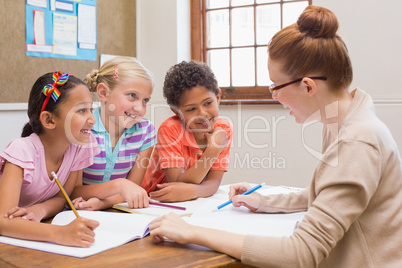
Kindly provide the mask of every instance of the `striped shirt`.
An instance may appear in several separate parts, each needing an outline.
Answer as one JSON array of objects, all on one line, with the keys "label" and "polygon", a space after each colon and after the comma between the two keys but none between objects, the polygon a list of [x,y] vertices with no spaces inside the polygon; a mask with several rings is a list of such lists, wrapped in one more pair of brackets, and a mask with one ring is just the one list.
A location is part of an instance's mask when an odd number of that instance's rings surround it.
[{"label": "striped shirt", "polygon": [[129,129],[126,129],[117,143],[113,151],[109,134],[101,121],[99,109],[94,112],[94,116],[97,120],[95,125],[93,126],[92,131],[99,145],[100,153],[94,157],[94,164],[83,170],[83,184],[91,184],[100,183],[119,178],[125,178],[135,162],[138,153],[155,145],[156,141],[156,135],[155,126],[147,119],[143,118]]}]

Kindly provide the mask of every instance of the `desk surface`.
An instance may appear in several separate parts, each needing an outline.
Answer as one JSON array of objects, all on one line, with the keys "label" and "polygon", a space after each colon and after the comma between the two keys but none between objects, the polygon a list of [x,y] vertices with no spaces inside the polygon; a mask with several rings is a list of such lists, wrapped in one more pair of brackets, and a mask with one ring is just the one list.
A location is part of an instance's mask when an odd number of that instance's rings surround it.
[{"label": "desk surface", "polygon": [[226,255],[208,249],[190,245],[181,245],[171,242],[164,242],[161,244],[156,244],[152,242],[149,236],[148,237],[130,242],[124,245],[84,258],[78,258],[35,250],[0,243],[0,267],[86,267],[103,267],[107,266],[123,268],[124,267],[145,267],[149,268],[156,267],[221,267],[225,266],[238,267],[248,267],[237,260]]},{"label": "desk surface", "polygon": [[204,247],[193,245],[183,245],[173,242],[164,242],[160,244],[156,244],[152,242],[151,237],[146,237],[100,253],[84,258],[79,258],[51,253],[0,243],[0,267],[94,267],[102,267],[109,266],[122,268],[127,267],[145,267],[150,268],[155,267],[159,268],[164,267],[168,268],[173,267],[221,267],[225,266],[238,267],[251,267],[241,263],[240,261],[225,254],[219,253]]}]

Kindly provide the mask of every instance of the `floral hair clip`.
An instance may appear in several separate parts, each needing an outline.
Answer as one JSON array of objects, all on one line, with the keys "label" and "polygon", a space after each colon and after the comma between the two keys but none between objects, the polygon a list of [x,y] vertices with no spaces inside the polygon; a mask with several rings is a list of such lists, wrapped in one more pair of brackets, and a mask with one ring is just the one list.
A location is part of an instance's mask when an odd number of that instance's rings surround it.
[{"label": "floral hair clip", "polygon": [[114,67],[113,76],[114,79],[117,79],[118,77],[117,63]]},{"label": "floral hair clip", "polygon": [[59,90],[58,91],[57,86],[61,86],[65,84],[69,78],[70,74],[67,73],[63,74],[62,72],[58,71],[59,72],[54,72],[53,75],[52,80],[53,78],[53,84],[49,84],[45,85],[42,92],[46,97],[46,98],[42,106],[41,113],[45,110],[47,104],[51,96],[55,103],[57,101],[61,94]]}]

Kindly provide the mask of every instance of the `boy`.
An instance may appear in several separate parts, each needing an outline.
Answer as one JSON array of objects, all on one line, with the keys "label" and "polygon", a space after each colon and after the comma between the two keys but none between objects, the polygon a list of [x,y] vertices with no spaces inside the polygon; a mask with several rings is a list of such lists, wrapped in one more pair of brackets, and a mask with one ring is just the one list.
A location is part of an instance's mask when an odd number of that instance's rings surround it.
[{"label": "boy", "polygon": [[230,123],[218,117],[221,93],[214,75],[207,64],[184,61],[171,67],[165,77],[163,89],[165,97],[175,115],[163,122],[158,131],[156,145],[142,185],[149,194],[151,198],[163,202],[179,202],[212,195],[218,190],[224,173],[228,170],[229,162],[229,152],[232,139],[233,128]]}]

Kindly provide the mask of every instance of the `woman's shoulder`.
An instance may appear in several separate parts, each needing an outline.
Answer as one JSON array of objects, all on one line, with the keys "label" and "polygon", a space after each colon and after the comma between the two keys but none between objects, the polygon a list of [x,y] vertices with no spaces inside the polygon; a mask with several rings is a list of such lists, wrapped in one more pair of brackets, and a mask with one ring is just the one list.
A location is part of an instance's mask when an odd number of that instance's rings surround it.
[{"label": "woman's shoulder", "polygon": [[379,143],[381,143],[385,140],[393,140],[391,133],[387,126],[377,117],[373,102],[370,96],[361,89],[357,88],[352,92],[353,96],[353,100],[348,112],[343,122],[343,124],[339,132],[339,136],[338,140],[343,141],[353,141],[367,143],[375,146]]}]

